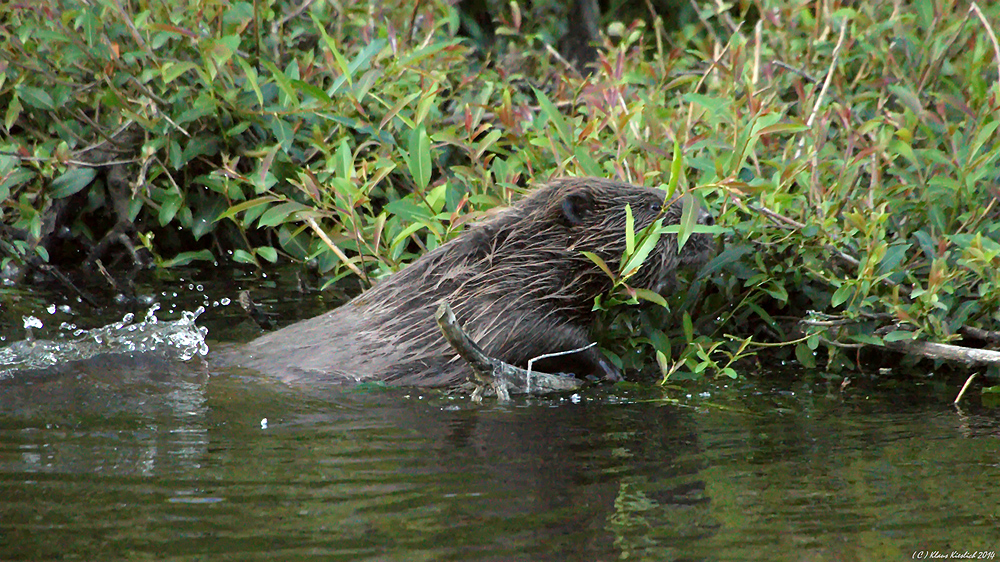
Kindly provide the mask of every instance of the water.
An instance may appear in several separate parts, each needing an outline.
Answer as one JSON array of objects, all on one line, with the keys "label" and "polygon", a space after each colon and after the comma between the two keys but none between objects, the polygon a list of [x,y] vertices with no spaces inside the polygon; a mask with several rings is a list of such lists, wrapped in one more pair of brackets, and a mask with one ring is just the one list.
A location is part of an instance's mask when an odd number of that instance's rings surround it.
[{"label": "water", "polygon": [[[504,405],[489,400],[478,406],[461,397],[374,385],[319,390],[284,386],[253,372],[216,369],[197,357],[187,362],[120,355],[99,355],[69,366],[37,369],[29,376],[0,380],[0,560],[877,560],[930,559],[930,553],[997,552],[1000,541],[1000,419],[973,400],[962,410],[949,405],[958,383],[927,372],[879,379],[858,374],[843,391],[838,377],[778,372],[737,383],[711,383],[674,389],[629,385],[544,397],[520,397]],[[162,300],[161,323],[203,305],[210,336],[242,340],[253,335],[233,305],[212,306],[234,289],[261,281],[224,279]],[[295,297],[279,286],[257,300],[283,303],[305,317],[326,306],[315,297]],[[44,309],[34,314],[47,326],[66,320]],[[5,323],[21,330],[21,315]]]}]

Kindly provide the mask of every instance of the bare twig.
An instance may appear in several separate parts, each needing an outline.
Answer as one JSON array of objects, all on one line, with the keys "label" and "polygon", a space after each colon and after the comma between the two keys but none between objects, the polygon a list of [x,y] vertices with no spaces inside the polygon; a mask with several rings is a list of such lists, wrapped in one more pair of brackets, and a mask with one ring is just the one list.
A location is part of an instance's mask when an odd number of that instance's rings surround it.
[{"label": "bare twig", "polygon": [[848,349],[859,349],[867,346],[867,344],[859,343],[846,343],[821,337],[818,339],[823,343],[830,346],[839,348]]},{"label": "bare twig", "polygon": [[752,74],[752,83],[755,88],[759,81],[761,56],[762,32],[763,18],[756,23],[754,30],[754,52]]},{"label": "bare twig", "polygon": [[282,27],[289,21],[299,16],[313,4],[315,0],[304,0],[300,5],[281,18],[277,23],[278,27]]},{"label": "bare twig", "polygon": [[154,54],[152,50],[145,42],[128,13],[123,7],[120,0],[113,0],[121,19],[126,25],[134,41],[145,51],[150,54]]},{"label": "bare twig", "polygon": [[586,346],[570,350],[550,353],[541,355],[533,358],[528,361],[527,373],[530,381],[530,377],[533,372],[533,365],[535,361],[556,357],[572,354],[588,349],[595,346],[597,342],[593,342]]},{"label": "bare twig", "polygon": [[755,205],[749,204],[748,208],[764,215],[780,226],[793,228],[797,229],[801,229],[805,228],[805,224],[801,223],[790,218],[775,212],[761,205]]},{"label": "bare twig", "polygon": [[960,391],[953,402],[953,404],[957,405],[964,395],[971,384],[973,380],[977,375],[979,373],[972,373],[968,378]]},{"label": "bare twig", "polygon": [[970,11],[974,11],[984,26],[993,46],[995,54],[995,63],[997,64],[998,76],[998,83],[1000,83],[1000,45],[995,34],[986,18],[974,0],[969,7]]},{"label": "bare twig", "polygon": [[939,68],[954,43],[960,36],[964,36],[963,32],[966,24],[974,10],[970,7],[958,28],[951,38],[939,51],[940,57],[927,65],[916,89],[917,94],[923,91],[923,88],[931,77],[936,77]]},{"label": "bare twig", "polygon": [[800,68],[794,67],[780,60],[773,60],[772,64],[790,71],[801,76],[809,81],[814,83],[818,81],[818,79]]},{"label": "bare twig", "polygon": [[55,266],[50,264],[41,264],[39,269],[48,273],[54,277],[61,283],[68,288],[82,300],[94,308],[99,308],[95,300],[86,292],[77,287],[72,281]]},{"label": "bare twig", "polygon": [[[846,36],[848,25],[846,21],[841,23],[841,32],[833,53],[831,62],[827,72],[826,77],[816,100],[812,111],[805,125],[811,129],[831,83]],[[805,135],[800,140],[794,158],[797,160],[800,156],[805,143]]]},{"label": "bare twig", "polygon": [[555,49],[550,44],[546,43],[545,46],[547,52],[557,61],[564,66],[566,70],[578,77],[582,77],[582,74],[567,60]]},{"label": "bare twig", "polygon": [[695,11],[697,16],[702,23],[705,29],[711,37],[713,41],[717,46],[723,43],[715,32],[709,21],[705,17],[702,13],[700,4],[695,0],[690,0],[691,5]]},{"label": "bare twig", "polygon": [[325,232],[312,217],[306,217],[305,221],[310,227],[344,264],[356,274],[368,282],[367,275],[354,264],[350,261],[340,248],[336,246]]},{"label": "bare twig", "polygon": [[885,347],[908,354],[943,360],[960,362],[971,365],[977,364],[1000,365],[1000,352],[945,344],[921,341],[898,341],[894,342],[886,342]]},{"label": "bare twig", "polygon": [[963,326],[958,330],[964,337],[987,342],[993,344],[1000,344],[1000,332],[986,330],[969,326]]},{"label": "bare twig", "polygon": [[[88,167],[97,168],[138,162],[139,158],[131,158],[133,159],[117,160],[102,162],[89,162],[77,160],[60,160],[60,164],[67,164],[82,167]],[[0,155],[13,157],[23,161],[31,161],[44,162],[56,160],[54,157],[44,157],[24,156],[13,152],[5,151],[0,151]]]}]

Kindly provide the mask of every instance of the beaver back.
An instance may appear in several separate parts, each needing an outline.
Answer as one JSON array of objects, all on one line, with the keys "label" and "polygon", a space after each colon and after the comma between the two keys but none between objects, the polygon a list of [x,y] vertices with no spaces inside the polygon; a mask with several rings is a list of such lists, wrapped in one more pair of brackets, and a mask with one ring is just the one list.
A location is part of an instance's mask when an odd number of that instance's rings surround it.
[{"label": "beaver back", "polygon": [[[611,288],[611,279],[582,252],[592,252],[617,272],[625,246],[626,203],[631,209],[637,231],[662,216],[665,224],[678,223],[682,211],[679,201],[663,211],[665,191],[597,178],[569,178],[556,180],[434,250],[341,307],[263,336],[247,345],[243,364],[291,380],[381,380],[398,384],[434,387],[455,385],[467,379],[467,369],[442,336],[433,316],[440,301],[447,300],[467,333],[491,356],[522,368],[539,355],[584,347],[590,343],[594,298]],[[675,236],[665,235],[629,284],[659,292],[665,288],[679,264],[703,260],[715,243],[711,235],[693,234],[679,256]],[[613,378],[618,372],[594,347],[588,350],[535,366],[539,369]]]}]

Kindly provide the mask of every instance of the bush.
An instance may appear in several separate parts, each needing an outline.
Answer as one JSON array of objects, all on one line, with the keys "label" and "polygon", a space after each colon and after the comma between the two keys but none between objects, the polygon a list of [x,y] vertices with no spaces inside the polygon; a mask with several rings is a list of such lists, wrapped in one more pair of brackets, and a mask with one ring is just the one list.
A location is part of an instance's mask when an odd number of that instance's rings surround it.
[{"label": "bush", "polygon": [[[259,267],[285,258],[310,263],[330,281],[352,274],[373,282],[453,236],[483,211],[521,196],[528,182],[561,175],[596,175],[693,192],[714,211],[727,236],[722,253],[657,307],[626,311],[614,306],[602,317],[607,349],[621,367],[642,367],[655,354],[665,375],[736,374],[731,361],[754,349],[747,338],[796,344],[777,351],[808,366],[851,367],[858,356],[843,354],[841,346],[900,345],[916,339],[977,345],[996,340],[1000,311],[1000,228],[997,221],[997,45],[991,28],[1000,8],[971,11],[956,2],[860,5],[743,2],[741,14],[703,9],[696,20],[667,35],[662,20],[609,22],[610,39],[594,73],[585,77],[546,47],[553,34],[533,15],[553,7],[540,1],[524,14],[516,3],[500,8],[493,51],[482,51],[456,35],[461,15],[445,1],[395,7],[372,3],[197,2],[183,6],[137,1],[121,14],[118,1],[100,0],[5,7],[0,79],[4,134],[0,147],[0,191],[4,263],[49,261],[67,237],[86,246],[86,261],[100,260],[123,231],[151,252],[160,267],[227,257]],[[636,301],[624,283],[616,299]]]}]

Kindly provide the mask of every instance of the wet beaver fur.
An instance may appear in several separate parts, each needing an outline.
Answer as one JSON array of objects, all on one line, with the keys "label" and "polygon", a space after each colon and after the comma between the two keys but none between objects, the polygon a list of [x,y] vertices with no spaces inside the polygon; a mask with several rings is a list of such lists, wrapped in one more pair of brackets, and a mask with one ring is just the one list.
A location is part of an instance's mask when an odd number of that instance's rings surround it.
[{"label": "wet beaver fur", "polygon": [[[293,381],[380,380],[395,384],[430,387],[455,386],[467,380],[470,370],[447,343],[435,322],[434,313],[442,299],[449,301],[462,327],[489,355],[522,368],[539,355],[588,346],[594,298],[611,288],[609,277],[581,252],[590,251],[601,257],[612,270],[617,270],[625,247],[625,204],[630,204],[637,231],[660,216],[665,192],[599,178],[558,179],[530,193],[527,197],[429,253],[337,309],[262,336],[245,346],[241,364]],[[678,256],[675,236],[663,235],[639,272],[629,280],[630,285],[662,292],[680,264],[701,262],[715,243],[709,234],[693,234]],[[594,347],[576,353],[536,362],[535,369],[617,380],[621,373]],[[677,223],[682,211],[678,201],[663,212],[666,224]],[[704,214],[701,222],[711,224],[711,216]]]}]

